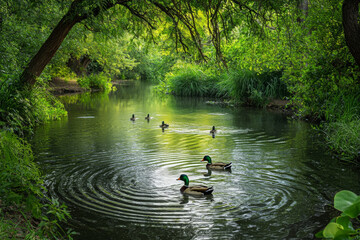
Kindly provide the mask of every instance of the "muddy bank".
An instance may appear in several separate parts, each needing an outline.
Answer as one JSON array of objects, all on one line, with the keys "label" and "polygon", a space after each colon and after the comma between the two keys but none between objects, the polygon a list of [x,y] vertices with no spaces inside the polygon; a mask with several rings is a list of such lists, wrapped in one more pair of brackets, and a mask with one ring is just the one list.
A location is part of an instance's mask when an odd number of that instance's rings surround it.
[{"label": "muddy bank", "polygon": [[81,87],[80,87],[76,80],[64,80],[60,78],[53,78],[51,82],[49,84],[49,91],[55,95],[61,95],[65,94],[78,93],[84,92],[87,90]]}]

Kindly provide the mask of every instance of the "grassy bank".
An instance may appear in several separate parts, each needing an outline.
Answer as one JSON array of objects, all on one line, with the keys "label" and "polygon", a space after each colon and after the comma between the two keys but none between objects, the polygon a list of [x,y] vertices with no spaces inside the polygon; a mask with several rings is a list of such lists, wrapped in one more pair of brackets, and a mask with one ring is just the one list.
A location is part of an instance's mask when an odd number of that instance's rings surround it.
[{"label": "grassy bank", "polygon": [[226,99],[234,101],[239,104],[260,107],[264,107],[273,99],[282,99],[288,97],[289,95],[286,85],[281,78],[282,74],[280,71],[271,71],[260,73],[248,70],[234,70],[216,72],[194,64],[181,64],[175,66],[170,73],[167,74],[165,80],[160,85],[161,91],[170,93],[179,96],[212,97]]},{"label": "grassy bank", "polygon": [[43,186],[43,178],[34,160],[30,145],[25,141],[25,136],[30,136],[36,126],[47,121],[63,117],[67,114],[62,104],[46,91],[45,86],[40,83],[32,92],[20,92],[15,89],[10,79],[1,79],[0,84],[0,185],[0,239],[42,239],[71,238],[71,232],[64,232],[58,224],[70,217],[64,205],[60,205],[56,199],[50,199],[46,197],[46,190]]}]

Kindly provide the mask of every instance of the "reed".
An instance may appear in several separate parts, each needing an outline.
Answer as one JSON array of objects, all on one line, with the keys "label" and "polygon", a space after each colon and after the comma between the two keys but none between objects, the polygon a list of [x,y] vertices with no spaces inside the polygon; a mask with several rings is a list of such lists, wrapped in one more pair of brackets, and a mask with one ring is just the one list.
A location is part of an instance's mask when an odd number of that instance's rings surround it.
[{"label": "reed", "polygon": [[266,105],[270,99],[274,99],[277,98],[281,99],[289,95],[286,85],[282,80],[281,77],[282,76],[281,72],[266,72],[259,74],[253,71],[247,70],[232,70],[223,75],[223,81],[219,84],[222,89],[226,89],[231,97],[236,101],[250,105],[261,107]]},{"label": "reed", "polygon": [[191,66],[181,70],[178,70],[170,75],[167,76],[167,81],[169,85],[170,90],[174,95],[181,96],[204,97],[214,97],[217,92],[217,85],[218,79],[214,75],[207,73],[203,72],[199,67],[195,67]]},{"label": "reed", "polygon": [[79,78],[77,81],[81,87],[88,89],[97,89],[103,91],[110,91],[112,87],[111,80],[109,77],[102,73],[98,74],[94,74],[86,76],[82,78]]}]

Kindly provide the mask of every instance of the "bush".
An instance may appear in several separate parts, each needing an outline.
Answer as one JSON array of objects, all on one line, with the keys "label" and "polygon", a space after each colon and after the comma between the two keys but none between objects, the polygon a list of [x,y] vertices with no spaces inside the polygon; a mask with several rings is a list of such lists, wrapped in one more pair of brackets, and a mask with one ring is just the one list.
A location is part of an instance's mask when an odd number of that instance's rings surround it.
[{"label": "bush", "polygon": [[[0,131],[0,204],[2,211],[0,211],[0,228],[1,238],[7,239],[11,239],[15,236],[19,237],[20,232],[15,232],[14,229],[25,228],[23,238],[35,238],[36,235],[42,239],[46,238],[53,239],[64,236],[71,238],[71,232],[63,233],[58,223],[65,220],[70,217],[64,205],[60,206],[56,199],[48,200],[46,204],[39,202],[47,199],[44,194],[43,181],[40,172],[33,160],[32,152],[29,144],[12,133],[5,131]],[[38,225],[34,225],[32,219],[37,219],[41,221]],[[7,208],[11,209],[10,218],[6,216]],[[19,218],[23,219],[23,224],[18,223]]]},{"label": "bush", "polygon": [[175,95],[180,96],[206,97],[223,97],[220,93],[220,87],[218,84],[219,80],[219,76],[207,71],[202,70],[201,66],[196,65],[192,65],[185,63],[179,63],[174,67],[173,71],[166,76],[166,80],[168,87],[169,91]]},{"label": "bush", "polygon": [[282,74],[278,71],[270,72],[266,72],[259,74],[253,71],[247,70],[232,70],[222,75],[224,80],[220,84],[225,91],[228,91],[231,97],[238,102],[240,102],[259,107],[266,105],[270,99],[278,98],[281,99],[289,95],[287,88],[285,84],[281,79]]},{"label": "bush", "polygon": [[98,89],[104,91],[110,91],[112,87],[111,80],[111,79],[104,74],[102,73],[95,75],[91,75],[81,78],[80,78],[77,80],[80,86],[87,89]]},{"label": "bush", "polygon": [[32,133],[33,129],[36,125],[40,124],[49,120],[58,119],[68,115],[62,103],[47,91],[45,87],[46,85],[40,81],[31,92],[27,91],[18,91],[12,79],[0,79],[0,127],[14,132],[20,136],[24,136],[27,133]]}]

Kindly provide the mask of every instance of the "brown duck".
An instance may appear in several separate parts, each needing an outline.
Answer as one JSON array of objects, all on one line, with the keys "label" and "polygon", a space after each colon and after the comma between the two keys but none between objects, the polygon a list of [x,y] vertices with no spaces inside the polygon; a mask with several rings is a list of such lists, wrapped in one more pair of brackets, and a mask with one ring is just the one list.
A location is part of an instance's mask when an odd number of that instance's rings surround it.
[{"label": "brown duck", "polygon": [[232,165],[231,161],[230,163],[217,162],[219,163],[212,163],[212,161],[210,157],[211,156],[206,155],[201,161],[206,161],[207,163],[206,167],[213,170],[230,170],[232,166]]},{"label": "brown duck", "polygon": [[197,196],[210,195],[213,191],[214,190],[213,187],[209,187],[201,185],[195,186],[189,186],[189,179],[187,175],[185,174],[181,174],[179,178],[176,180],[180,180],[184,181],[184,185],[180,190],[181,193],[186,194]]}]

